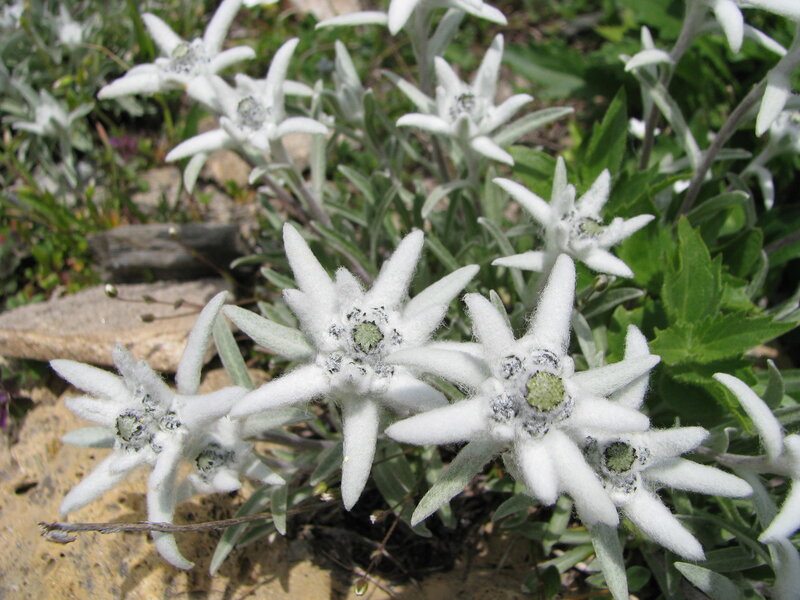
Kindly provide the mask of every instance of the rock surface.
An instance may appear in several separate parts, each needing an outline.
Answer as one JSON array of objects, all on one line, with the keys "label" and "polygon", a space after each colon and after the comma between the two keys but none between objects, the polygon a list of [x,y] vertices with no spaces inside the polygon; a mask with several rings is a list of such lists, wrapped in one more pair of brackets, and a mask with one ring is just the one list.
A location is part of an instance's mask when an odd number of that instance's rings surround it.
[{"label": "rock surface", "polygon": [[147,224],[123,225],[89,237],[89,243],[97,260],[102,280],[116,283],[131,283],[158,280],[192,280],[210,276],[227,269],[234,259],[244,254],[245,248],[238,234],[238,226],[229,224],[199,223],[182,224],[155,223]]},{"label": "rock surface", "polygon": [[[37,304],[26,305],[0,315],[0,356],[41,360],[64,358],[100,365],[112,366],[111,353],[116,342],[125,345],[137,358],[146,359],[155,370],[163,372],[174,372],[183,350],[187,336],[197,316],[200,307],[214,295],[225,288],[225,281],[217,279],[208,279],[185,283],[163,282],[149,284],[118,285],[120,299],[140,299],[144,296],[151,296],[160,303],[134,303],[107,298],[101,285],[72,295]],[[156,319],[148,323],[142,322],[142,314],[152,314]],[[176,309],[173,304],[182,298],[184,305]]]},{"label": "rock surface", "polygon": [[292,4],[301,12],[313,14],[317,19],[322,20],[341,14],[363,10],[363,3],[359,0],[291,0]]}]

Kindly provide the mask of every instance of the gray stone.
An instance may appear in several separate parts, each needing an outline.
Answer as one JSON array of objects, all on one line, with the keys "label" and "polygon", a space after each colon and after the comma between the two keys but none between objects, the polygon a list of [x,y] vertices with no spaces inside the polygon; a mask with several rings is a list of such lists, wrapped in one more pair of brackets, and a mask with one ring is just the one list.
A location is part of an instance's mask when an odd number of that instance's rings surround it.
[{"label": "gray stone", "polygon": [[241,188],[245,188],[249,186],[249,177],[252,167],[236,153],[231,150],[220,150],[210,154],[201,174],[203,178],[213,180],[223,188],[228,182],[232,182]]},{"label": "gray stone", "polygon": [[[137,358],[146,359],[154,369],[163,372],[174,372],[183,350],[186,339],[201,307],[215,294],[225,288],[225,282],[219,278],[184,283],[166,282],[117,286],[119,299],[107,298],[101,285],[71,295],[37,304],[26,305],[0,315],[0,356],[45,360],[63,358],[100,365],[112,366],[111,353],[114,345],[119,342],[130,349]],[[141,300],[145,295],[159,301],[155,303],[126,302],[120,299]],[[154,316],[153,322],[142,322],[142,314]],[[174,307],[179,300],[183,300],[183,306]]]},{"label": "gray stone", "polygon": [[157,280],[188,280],[209,276],[228,269],[230,262],[245,252],[236,224],[193,223],[181,225],[156,223],[158,224],[125,225],[91,236],[89,242],[99,264],[104,281],[126,283]]}]

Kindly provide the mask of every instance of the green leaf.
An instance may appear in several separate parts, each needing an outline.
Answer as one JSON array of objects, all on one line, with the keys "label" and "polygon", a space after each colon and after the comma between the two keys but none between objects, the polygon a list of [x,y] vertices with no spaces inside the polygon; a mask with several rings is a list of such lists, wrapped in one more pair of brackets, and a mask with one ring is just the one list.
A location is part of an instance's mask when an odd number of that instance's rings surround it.
[{"label": "green leaf", "polygon": [[697,227],[706,222],[723,214],[730,209],[734,207],[738,207],[745,203],[749,198],[748,194],[741,191],[734,191],[724,193],[707,200],[689,212],[687,217],[692,226]]},{"label": "green leaf", "polygon": [[743,595],[738,586],[730,579],[711,570],[693,564],[681,562],[677,562],[673,564],[690,582],[703,592],[707,594],[711,600],[743,600]]},{"label": "green leaf", "polygon": [[529,496],[525,494],[515,494],[502,503],[495,511],[492,516],[492,521],[498,521],[503,518],[523,511],[527,512],[528,507],[535,506],[536,502]]},{"label": "green leaf", "polygon": [[450,501],[451,498],[462,491],[482,468],[485,463],[494,455],[498,448],[497,443],[485,441],[472,441],[467,444],[444,471],[439,479],[428,491],[420,501],[411,518],[411,523],[416,525],[438,510],[441,506]]},{"label": "green leaf", "polygon": [[311,357],[314,353],[313,347],[302,332],[296,329],[284,326],[264,318],[252,312],[237,306],[227,305],[223,310],[226,316],[245,333],[261,346],[290,359],[302,359]]},{"label": "green leaf", "polygon": [[457,180],[438,186],[429,194],[424,203],[421,210],[421,215],[423,219],[427,219],[430,214],[442,200],[454,191],[470,186],[470,182],[466,180]]},{"label": "green leaf", "polygon": [[562,535],[566,530],[572,514],[573,502],[569,497],[562,495],[557,501],[550,519],[545,528],[542,540],[543,546],[546,554],[550,553],[554,545],[559,542]]},{"label": "green leaf", "polygon": [[[250,522],[236,525],[226,528],[218,543],[210,562],[209,571],[212,576],[214,576],[224,561],[247,530],[254,526],[258,522]],[[235,515],[237,517],[247,516],[261,512],[270,500],[269,490],[271,486],[263,486],[257,490],[244,502]]]},{"label": "green leaf", "polygon": [[338,469],[339,469],[342,462],[343,450],[343,444],[341,440],[332,446],[326,449],[319,454],[316,459],[317,465],[310,477],[309,483],[312,487],[324,481]]},{"label": "green leaf", "polygon": [[502,128],[498,133],[494,135],[494,141],[502,147],[514,143],[520,138],[531,131],[574,112],[573,107],[549,107],[528,114]]},{"label": "green leaf", "polygon": [[515,162],[512,168],[513,178],[518,180],[534,193],[543,198],[550,198],[551,184],[556,162],[551,156],[540,151],[523,146],[513,146],[508,149]]},{"label": "green leaf", "polygon": [[273,524],[278,532],[282,535],[286,536],[287,517],[288,484],[275,488],[271,495],[271,503]]},{"label": "green leaf", "polygon": [[672,260],[667,262],[662,289],[662,296],[667,313],[672,321],[693,323],[715,314],[719,308],[721,291],[721,271],[719,261],[712,261],[708,250],[699,233],[693,229],[686,218],[682,217],[678,223],[678,247]]},{"label": "green leaf", "polygon": [[784,395],[785,387],[782,375],[772,360],[768,360],[768,380],[766,389],[762,397],[765,403],[771,408],[775,408],[780,405]]},{"label": "green leaf", "polygon": [[628,123],[625,89],[621,88],[612,101],[601,123],[595,126],[589,140],[587,149],[581,163],[585,182],[594,181],[604,169],[608,169],[612,174],[616,174],[620,169],[626,148]]},{"label": "green leaf", "polygon": [[619,539],[619,535],[616,527],[612,527],[599,523],[589,529],[595,553],[600,564],[606,584],[615,600],[627,600],[629,596],[628,581],[626,573],[622,546]]},{"label": "green leaf", "polygon": [[238,345],[235,340],[226,321],[222,317],[218,317],[215,321],[213,331],[214,341],[219,355],[224,367],[234,384],[252,390],[254,386],[246,365]]},{"label": "green leaf", "polygon": [[554,566],[551,565],[545,568],[541,568],[531,571],[522,584],[523,590],[536,595],[541,598],[552,598],[561,591],[562,585],[559,570]]}]

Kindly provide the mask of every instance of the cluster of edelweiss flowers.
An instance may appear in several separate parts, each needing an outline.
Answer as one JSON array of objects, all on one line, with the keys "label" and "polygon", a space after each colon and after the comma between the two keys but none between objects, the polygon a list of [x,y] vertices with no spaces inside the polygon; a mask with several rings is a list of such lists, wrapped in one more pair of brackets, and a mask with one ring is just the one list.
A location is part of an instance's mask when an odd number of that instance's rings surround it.
[{"label": "cluster of edelweiss flowers", "polygon": [[[284,225],[284,248],[298,288],[284,291],[284,300],[296,316],[300,328],[289,328],[235,306],[224,306],[225,293],[215,296],[201,313],[190,335],[176,375],[175,392],[143,361],[137,361],[122,347],[115,348],[114,361],[120,376],[69,360],[52,361],[55,371],[89,395],[66,401],[72,412],[100,425],[71,432],[65,440],[82,446],[114,448],[109,456],[65,497],[60,510],[65,516],[99,497],[140,466],[151,467],[146,500],[150,521],[171,522],[176,504],[196,493],[228,492],[239,488],[242,475],[270,485],[284,482],[255,455],[250,439],[266,427],[284,424],[281,409],[321,399],[341,415],[343,446],[341,493],[345,509],[355,506],[368,480],[380,435],[411,444],[467,443],[417,507],[411,521],[420,523],[460,491],[486,463],[499,455],[530,496],[549,506],[565,493],[573,499],[579,516],[589,527],[619,525],[618,509],[652,540],[692,561],[704,558],[701,544],[662,503],[656,491],[664,487],[738,498],[752,493],[753,472],[773,472],[800,480],[800,437],[784,436],[768,408],[739,380],[719,373],[718,379],[736,394],[762,434],[767,453],[764,459],[724,455],[721,460],[743,478],[680,457],[698,447],[709,433],[700,427],[651,428],[649,418],[641,411],[651,370],[659,361],[635,326],[629,329],[622,361],[578,372],[568,351],[576,283],[574,258],[595,271],[621,277],[633,276],[629,267],[608,250],[653,220],[650,214],[604,224],[600,211],[609,198],[611,175],[605,170],[579,200],[559,158],[549,203],[508,178],[494,181],[523,206],[541,227],[544,249],[495,260],[494,265],[542,272],[541,294],[526,331],[517,339],[505,314],[479,293],[464,296],[477,343],[433,341],[451,303],[479,271],[477,264],[462,267],[410,298],[409,288],[423,248],[424,233],[414,230],[401,241],[369,290],[344,267],[330,277],[294,226]],[[202,38],[185,43],[159,18],[145,14],[144,22],[166,57],[136,68],[101,90],[101,98],[181,87],[219,112],[221,127],[186,141],[170,152],[170,160],[233,145],[254,152],[268,152],[273,142],[292,130],[325,134],[326,126],[308,117],[287,117],[283,104],[284,93],[304,93],[303,86],[284,80],[297,39],[280,47],[264,81],[239,76],[233,89],[215,74],[228,65],[254,55],[248,47],[221,51],[223,38],[242,0],[224,0]],[[403,82],[400,86],[423,112],[406,115],[398,123],[454,138],[462,150],[505,163],[513,162],[493,134],[531,98],[523,93],[493,106],[503,41],[496,37],[472,84],[463,83],[440,57],[433,60],[438,84],[435,100]],[[200,372],[215,323],[222,313],[258,344],[294,362],[292,370],[252,391],[235,386],[199,395]],[[359,13],[330,24],[383,23],[394,33],[408,25],[413,10],[448,7],[503,23],[503,15],[479,0],[392,1],[388,13]],[[780,546],[799,526],[800,484],[794,483],[790,497],[761,538]],[[339,47],[339,94],[355,98],[364,92],[343,46]],[[177,568],[190,568],[171,534],[153,533],[158,552]],[[470,391],[468,398],[453,403],[423,378],[439,377]],[[738,1],[709,2],[727,30]],[[181,463],[189,463],[192,472],[181,478]]]}]

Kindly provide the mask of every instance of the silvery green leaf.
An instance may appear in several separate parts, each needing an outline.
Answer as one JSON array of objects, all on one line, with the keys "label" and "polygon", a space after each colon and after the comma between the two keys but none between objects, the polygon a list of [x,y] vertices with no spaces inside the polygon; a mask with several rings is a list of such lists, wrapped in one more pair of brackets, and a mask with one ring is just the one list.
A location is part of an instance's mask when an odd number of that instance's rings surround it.
[{"label": "silvery green leaf", "polygon": [[271,494],[271,508],[273,523],[278,532],[282,535],[286,536],[286,529],[288,489],[288,484],[276,487]]},{"label": "silvery green leaf", "polygon": [[290,359],[297,360],[307,359],[314,355],[314,348],[299,330],[283,326],[268,320],[250,311],[234,306],[228,305],[223,310],[227,317],[244,332],[260,345]]},{"label": "silvery green leaf", "polygon": [[253,389],[253,383],[240,350],[226,322],[222,318],[218,318],[215,322],[213,331],[214,341],[219,355],[225,369],[234,384],[249,389]]},{"label": "silvery green leaf", "polygon": [[603,524],[597,524],[589,529],[597,558],[599,562],[607,585],[615,600],[627,600],[629,596],[626,570],[623,555],[623,550],[617,529]]},{"label": "silvery green leaf", "polygon": [[444,50],[450,42],[457,31],[460,24],[465,14],[464,11],[457,9],[449,9],[441,19],[433,35],[428,42],[428,48],[429,56],[439,56],[443,54]]},{"label": "silvery green leaf", "polygon": [[513,143],[526,134],[551,122],[574,112],[573,107],[550,107],[530,113],[502,128],[498,132],[492,136],[495,142],[500,146],[504,147]]},{"label": "silvery green leaf", "polygon": [[[242,523],[225,529],[218,543],[209,565],[209,573],[214,576],[222,564],[241,538],[244,533],[253,526],[253,523]],[[247,516],[258,513],[266,507],[270,501],[270,486],[263,486],[257,490],[244,502],[235,515],[237,517]]]},{"label": "silvery green leaf", "polygon": [[549,554],[554,544],[558,543],[559,539],[566,529],[570,521],[573,509],[573,502],[568,496],[561,496],[556,503],[553,513],[545,528],[544,534],[542,542],[546,554]]},{"label": "silvery green leaf", "polygon": [[677,562],[673,564],[691,583],[703,592],[708,595],[711,600],[738,600],[743,599],[743,595],[740,589],[733,581],[726,577],[708,569],[693,564],[681,562]]},{"label": "silvery green leaf", "polygon": [[292,406],[273,409],[249,416],[245,420],[242,433],[243,438],[257,437],[261,433],[279,428],[288,425],[304,421],[309,418],[309,412],[304,408]]},{"label": "silvery green leaf", "polygon": [[611,310],[620,304],[642,297],[645,293],[642,289],[625,287],[623,288],[616,288],[606,291],[598,298],[589,302],[586,306],[582,313],[587,320]]},{"label": "silvery green leaf", "polygon": [[497,442],[485,441],[472,441],[467,444],[444,471],[438,481],[432,486],[421,500],[414,511],[411,520],[412,525],[419,523],[435,512],[453,497],[464,489],[483,466],[499,449]]},{"label": "silvery green leaf", "polygon": [[[500,252],[504,255],[510,255],[516,252],[506,236],[494,222],[490,221],[484,217],[479,217],[477,222],[482,226],[490,233],[497,243]],[[511,272],[512,281],[517,295],[520,299],[525,297],[525,284],[521,272],[517,269],[513,269]]]},{"label": "silvery green leaf", "polygon": [[333,473],[339,469],[342,462],[343,450],[343,444],[341,440],[321,452],[316,459],[317,466],[309,478],[309,484],[314,486],[328,479]]},{"label": "silvery green leaf", "polygon": [[426,199],[421,210],[422,219],[426,219],[437,205],[452,192],[470,186],[470,182],[463,180],[457,180],[444,184],[440,185],[433,189]]},{"label": "silvery green leaf", "polygon": [[193,191],[200,173],[208,158],[209,154],[204,152],[196,154],[190,159],[185,168],[183,174],[183,183],[187,193],[191,194]]},{"label": "silvery green leaf", "polygon": [[602,350],[598,348],[594,338],[593,331],[586,319],[581,313],[574,311],[572,315],[572,326],[577,338],[580,347],[589,368],[601,367],[604,363],[604,354]]},{"label": "silvery green leaf", "polygon": [[495,511],[492,516],[492,521],[498,521],[509,515],[513,515],[522,511],[527,511],[528,508],[536,505],[536,501],[530,496],[526,494],[515,494],[502,503]]},{"label": "silvery green leaf", "polygon": [[765,403],[770,407],[774,408],[780,405],[784,394],[785,388],[782,376],[772,360],[768,360],[768,381],[766,389],[762,397]]},{"label": "silvery green leaf", "polygon": [[83,447],[106,448],[112,447],[115,436],[113,431],[106,427],[85,427],[70,432],[66,434],[61,438],[63,442],[74,445]]},{"label": "silvery green leaf", "polygon": [[647,89],[647,93],[673,128],[682,146],[689,156],[690,161],[693,169],[696,169],[700,162],[701,158],[701,151],[691,131],[688,126],[680,108],[663,85],[659,85]]}]

